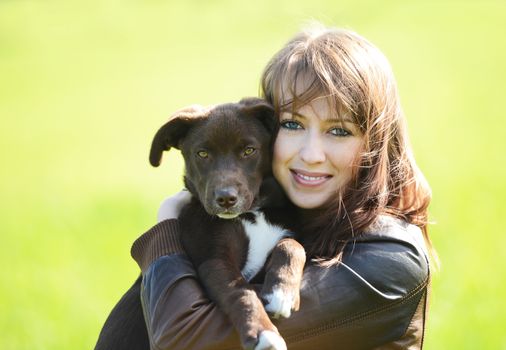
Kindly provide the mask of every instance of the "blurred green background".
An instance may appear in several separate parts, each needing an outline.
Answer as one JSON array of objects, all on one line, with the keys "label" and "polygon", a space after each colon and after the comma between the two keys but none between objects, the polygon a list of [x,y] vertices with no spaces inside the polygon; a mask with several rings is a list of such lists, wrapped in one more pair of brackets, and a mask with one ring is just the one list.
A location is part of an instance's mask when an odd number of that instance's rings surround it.
[{"label": "blurred green background", "polygon": [[0,0],[0,264],[0,349],[92,349],[108,312],[139,273],[129,254],[131,242],[155,222],[157,207],[164,197],[181,188],[181,161],[176,151],[169,155],[161,168],[150,168],[147,158],[152,135],[171,113],[179,108],[192,103],[206,104],[235,101],[244,96],[257,96],[260,73],[271,56],[309,19],[358,31],[382,49],[390,60],[396,74],[417,160],[433,187],[434,197],[431,207],[432,237],[442,262],[441,271],[434,276],[432,302],[426,340],[426,349],[506,349],[506,273],[504,224],[505,165],[506,1],[344,1],[330,0],[234,1],[230,0],[144,1],[137,0],[45,1]]}]

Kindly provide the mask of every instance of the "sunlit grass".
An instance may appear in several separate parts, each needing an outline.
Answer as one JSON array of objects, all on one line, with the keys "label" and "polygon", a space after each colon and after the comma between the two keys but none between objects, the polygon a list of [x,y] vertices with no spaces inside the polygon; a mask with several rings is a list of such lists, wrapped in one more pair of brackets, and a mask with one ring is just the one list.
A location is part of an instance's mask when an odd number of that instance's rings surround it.
[{"label": "sunlit grass", "polygon": [[0,171],[0,257],[3,269],[0,279],[0,349],[91,349],[110,309],[137,276],[139,270],[128,253],[133,240],[154,223],[157,206],[165,196],[181,188],[182,165],[176,151],[168,154],[160,168],[150,168],[147,158],[152,135],[171,112],[187,104],[226,102],[257,94],[260,71],[274,52],[307,20],[315,17],[328,23],[357,30],[380,47],[389,58],[396,73],[417,159],[433,188],[434,200],[431,209],[433,239],[443,266],[433,279],[432,305],[426,339],[427,349],[506,348],[503,326],[506,322],[506,263],[504,256],[503,200],[506,196],[503,131],[506,127],[502,103],[506,73],[506,44],[504,40],[506,7],[503,1],[384,2],[286,1],[276,2],[190,1],[68,2],[56,1],[0,1],[0,153],[2,164]]}]

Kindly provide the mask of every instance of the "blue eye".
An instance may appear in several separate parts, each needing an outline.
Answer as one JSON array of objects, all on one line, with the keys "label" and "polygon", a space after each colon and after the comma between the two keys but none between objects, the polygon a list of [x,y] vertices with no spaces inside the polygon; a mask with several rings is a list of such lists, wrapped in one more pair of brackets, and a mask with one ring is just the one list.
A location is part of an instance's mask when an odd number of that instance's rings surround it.
[{"label": "blue eye", "polygon": [[330,130],[330,133],[335,136],[342,137],[350,136],[352,135],[350,132],[343,128],[337,127],[339,128],[334,128]]},{"label": "blue eye", "polygon": [[292,130],[301,129],[302,127],[299,123],[291,120],[285,120],[287,121],[282,121],[280,124],[281,128]]}]

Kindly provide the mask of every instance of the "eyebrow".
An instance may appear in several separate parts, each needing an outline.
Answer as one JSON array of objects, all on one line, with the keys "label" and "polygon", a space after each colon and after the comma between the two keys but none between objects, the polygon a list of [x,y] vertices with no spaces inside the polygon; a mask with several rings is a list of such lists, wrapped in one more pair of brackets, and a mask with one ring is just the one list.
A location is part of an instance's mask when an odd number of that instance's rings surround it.
[{"label": "eyebrow", "polygon": [[[324,122],[335,123],[346,122],[350,123],[355,124],[355,121],[353,120],[348,116],[345,116],[341,118],[328,118],[323,120]],[[297,112],[285,111],[280,111],[283,113],[287,113],[293,115],[291,116],[299,117],[304,119],[308,119],[308,117],[301,114]]]}]

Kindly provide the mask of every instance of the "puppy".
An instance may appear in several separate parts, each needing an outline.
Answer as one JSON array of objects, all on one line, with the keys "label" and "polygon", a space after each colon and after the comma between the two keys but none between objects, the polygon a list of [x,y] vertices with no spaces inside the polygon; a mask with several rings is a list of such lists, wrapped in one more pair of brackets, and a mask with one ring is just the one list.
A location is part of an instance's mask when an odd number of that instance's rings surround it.
[{"label": "puppy", "polygon": [[[180,212],[181,241],[188,255],[194,264],[208,295],[228,316],[239,334],[242,346],[247,349],[286,349],[286,344],[269,318],[267,312],[276,317],[287,317],[299,307],[299,291],[305,259],[304,248],[292,238],[290,233],[285,228],[287,223],[294,224],[294,217],[282,192],[271,176],[271,146],[276,124],[273,108],[262,99],[248,98],[236,103],[224,104],[209,108],[195,106],[178,111],[154,136],[150,153],[150,163],[155,167],[160,165],[163,152],[173,148],[180,149],[185,161],[185,185],[192,195],[192,200]],[[141,278],[139,278],[111,312],[103,328],[95,349],[150,349],[139,296]],[[263,281],[260,298],[248,281]]]},{"label": "puppy", "polygon": [[[210,109],[196,108],[185,110],[159,129],[153,141],[149,160],[154,167],[159,165],[163,151],[173,147],[180,149],[185,161],[185,185],[193,196],[192,201],[182,209],[179,219],[182,230],[181,241],[185,250],[195,266],[209,296],[228,316],[239,333],[243,347],[250,349],[285,349],[286,345],[267,315],[266,310],[277,316],[289,317],[292,310],[298,309],[300,281],[305,260],[305,251],[294,239],[285,239],[292,235],[281,226],[274,224],[273,206],[273,183],[265,180],[271,174],[271,143],[276,123],[273,108],[263,100],[250,98],[234,104],[223,104]],[[261,294],[266,303],[265,308],[253,288],[248,282],[260,272],[270,255],[265,281]]]}]

